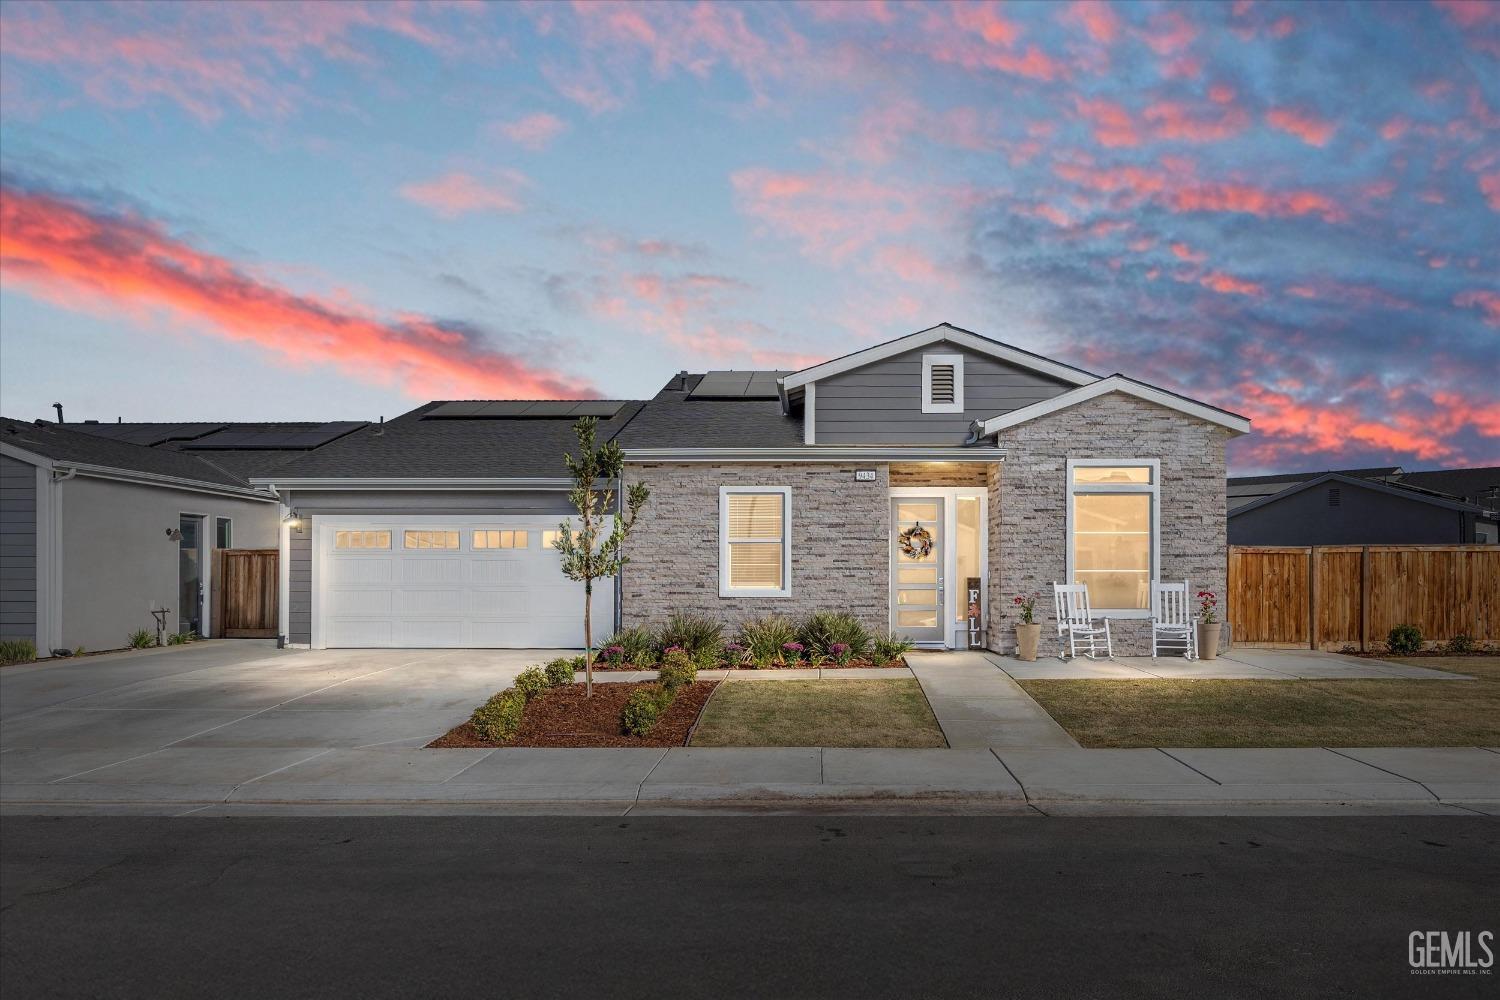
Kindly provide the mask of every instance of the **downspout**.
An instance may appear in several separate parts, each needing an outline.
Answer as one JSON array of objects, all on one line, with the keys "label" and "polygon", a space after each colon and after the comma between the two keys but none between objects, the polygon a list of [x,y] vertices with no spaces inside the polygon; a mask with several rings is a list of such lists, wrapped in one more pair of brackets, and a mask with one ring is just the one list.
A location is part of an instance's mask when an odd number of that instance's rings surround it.
[{"label": "downspout", "polygon": [[[49,492],[50,520],[47,543],[50,568],[47,597],[52,609],[48,617],[48,635],[46,641],[46,652],[49,657],[53,649],[62,647],[64,609],[63,600],[62,494],[58,486],[78,476],[78,468],[72,467],[59,477],[56,464],[50,472],[51,488]],[[39,656],[44,652],[38,649]]]},{"label": "downspout", "polygon": [[[625,567],[623,563],[615,578],[615,596],[612,628],[614,633],[618,633],[622,629],[623,579]],[[621,473],[615,484],[615,517],[623,517],[624,505],[624,473],[622,465]]]}]

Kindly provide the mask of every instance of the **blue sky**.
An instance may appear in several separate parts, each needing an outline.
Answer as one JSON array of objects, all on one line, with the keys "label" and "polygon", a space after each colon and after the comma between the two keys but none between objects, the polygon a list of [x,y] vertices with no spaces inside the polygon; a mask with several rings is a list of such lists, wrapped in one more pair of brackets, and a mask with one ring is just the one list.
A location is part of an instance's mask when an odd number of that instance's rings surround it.
[{"label": "blue sky", "polygon": [[1500,463],[1500,4],[1453,3],[578,4],[6,4],[0,11],[0,161],[4,209],[0,288],[0,390],[7,416],[42,417],[60,399],[73,419],[327,419],[388,417],[430,397],[648,396],[676,369],[795,367],[946,321],[1104,373],[1120,371],[1251,415],[1257,430],[1230,453],[1237,471],[1398,463],[1413,467]]}]

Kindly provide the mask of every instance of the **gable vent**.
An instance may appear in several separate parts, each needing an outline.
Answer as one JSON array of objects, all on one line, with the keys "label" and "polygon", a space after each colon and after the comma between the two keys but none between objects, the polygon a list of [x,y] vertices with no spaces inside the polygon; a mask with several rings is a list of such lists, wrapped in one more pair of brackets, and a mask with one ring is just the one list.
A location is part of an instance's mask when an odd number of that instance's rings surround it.
[{"label": "gable vent", "polygon": [[1330,507],[1337,507],[1341,505],[1341,489],[1337,487],[1332,487],[1327,489],[1327,505]]},{"label": "gable vent", "polygon": [[936,404],[953,404],[956,399],[956,378],[955,367],[950,364],[934,364],[931,369],[931,401]]}]

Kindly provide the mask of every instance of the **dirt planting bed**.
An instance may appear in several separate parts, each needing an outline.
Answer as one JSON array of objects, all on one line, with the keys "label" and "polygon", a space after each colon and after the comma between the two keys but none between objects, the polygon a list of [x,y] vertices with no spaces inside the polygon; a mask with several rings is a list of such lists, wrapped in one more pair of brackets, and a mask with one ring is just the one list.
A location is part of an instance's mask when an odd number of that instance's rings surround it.
[{"label": "dirt planting bed", "polygon": [[467,721],[428,745],[435,748],[541,747],[545,748],[598,747],[642,748],[682,746],[718,681],[700,681],[683,687],[655,727],[643,738],[622,733],[621,713],[632,691],[645,685],[638,683],[596,683],[592,699],[584,696],[585,685],[577,683],[544,691],[526,705],[520,730],[515,740],[503,743],[480,739]]}]

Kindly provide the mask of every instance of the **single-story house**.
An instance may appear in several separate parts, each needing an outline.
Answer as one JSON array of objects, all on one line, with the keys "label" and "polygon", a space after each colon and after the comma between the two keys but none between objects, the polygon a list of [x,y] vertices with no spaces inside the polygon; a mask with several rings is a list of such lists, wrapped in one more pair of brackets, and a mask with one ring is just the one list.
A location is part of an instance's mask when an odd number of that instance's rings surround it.
[{"label": "single-story house", "polygon": [[1406,473],[1398,468],[1386,470],[1360,470],[1306,475],[1281,484],[1270,477],[1255,477],[1256,482],[1229,480],[1228,534],[1231,545],[1276,545],[1469,544],[1495,543],[1500,535],[1500,500],[1476,495],[1479,502],[1438,492],[1419,483],[1441,481],[1460,485],[1458,473],[1480,473],[1469,478],[1482,482],[1484,473],[1500,470],[1453,470],[1447,481],[1432,478],[1442,473]]},{"label": "single-story house", "polygon": [[1149,580],[1180,579],[1223,593],[1226,573],[1225,443],[1250,427],[1239,415],[1117,374],[1105,377],[944,324],[798,371],[676,373],[650,401],[439,401],[341,437],[249,479],[284,505],[282,620],[287,641],[304,646],[580,646],[582,587],[562,578],[550,535],[570,510],[562,454],[575,446],[570,425],[581,414],[599,417],[599,437],[624,449],[626,483],[645,482],[653,494],[627,547],[629,560],[612,594],[595,591],[595,626],[657,622],[676,611],[702,612],[730,625],[755,615],[850,610],[871,628],[937,647],[968,646],[971,614],[981,619],[991,648],[1009,648],[1013,596],[1038,590],[1049,613],[1052,581],[1087,582],[1096,610],[1116,620],[1117,650],[1146,651]]},{"label": "single-story house", "polygon": [[215,549],[278,547],[279,499],[268,489],[251,485],[247,479],[329,438],[356,430],[364,424],[61,424],[0,418],[0,638],[32,641],[42,657],[59,648],[119,649],[138,628],[156,633],[154,610],[167,609],[164,631],[216,635],[210,611]]}]

